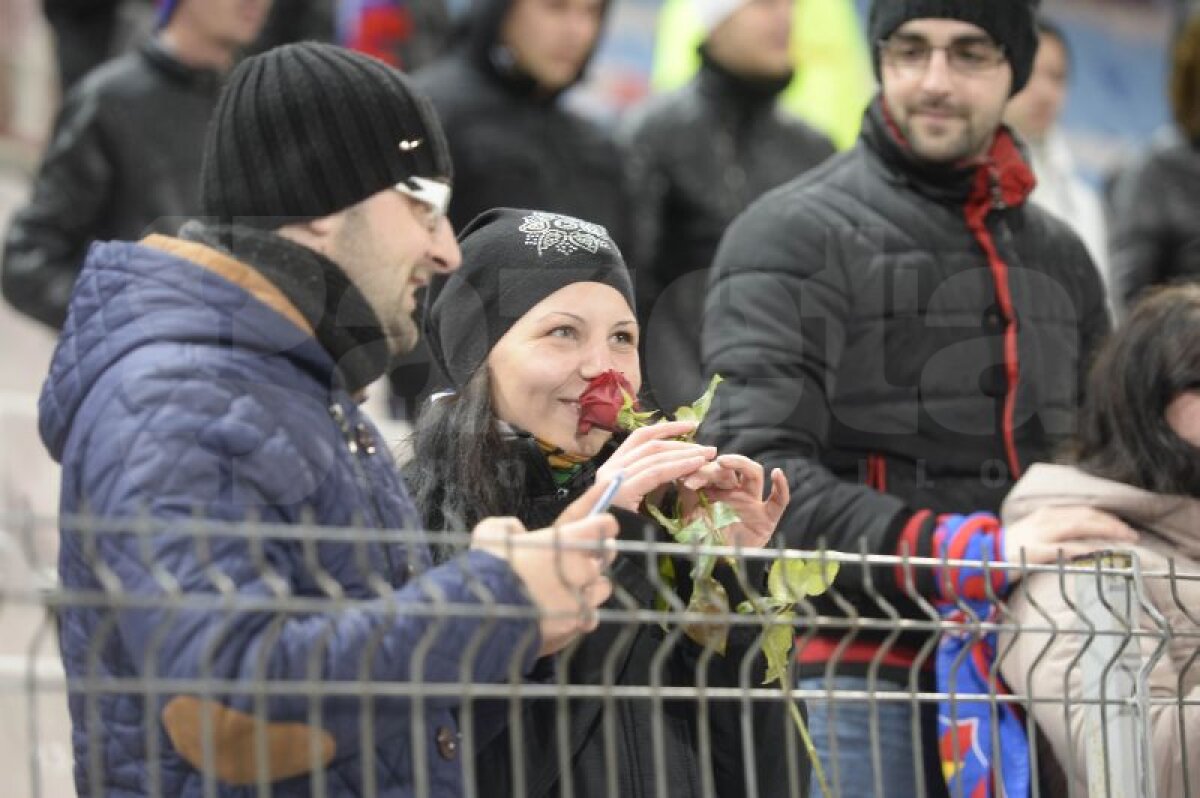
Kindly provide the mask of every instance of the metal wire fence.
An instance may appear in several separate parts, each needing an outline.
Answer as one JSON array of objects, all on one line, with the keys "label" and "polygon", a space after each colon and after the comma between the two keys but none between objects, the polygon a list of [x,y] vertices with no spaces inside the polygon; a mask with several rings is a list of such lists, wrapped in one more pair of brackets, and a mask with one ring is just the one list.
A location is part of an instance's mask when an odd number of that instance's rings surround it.
[{"label": "metal wire fence", "polygon": [[[827,795],[937,795],[948,774],[928,766],[931,739],[922,721],[937,706],[945,727],[983,706],[986,728],[942,738],[942,758],[961,763],[981,741],[1003,749],[1004,706],[1017,707],[1034,796],[1200,796],[1200,576],[1165,558],[1134,551],[1051,565],[982,566],[1020,579],[1006,597],[982,581],[993,612],[953,595],[941,606],[915,590],[921,572],[977,564],[850,553],[693,547],[654,541],[617,541],[614,596],[595,613],[599,628],[550,658],[537,660],[532,606],[497,602],[461,557],[442,566],[468,586],[469,600],[449,598],[431,581],[418,601],[400,597],[403,583],[423,584],[430,574],[413,571],[398,579],[380,552],[470,545],[466,535],[200,521],[56,519],[0,515],[0,635],[6,652],[0,672],[0,707],[25,744],[6,760],[16,795],[63,795],[62,768],[73,759],[74,788],[81,795],[630,795],[630,767],[645,775],[637,795],[818,795],[798,709],[820,706],[825,715],[866,718],[853,752],[836,752],[839,736],[831,735],[823,769]],[[842,571],[819,600],[797,589],[789,615],[737,611],[736,602],[769,600],[768,564],[798,560],[839,564]],[[781,623],[799,651],[821,638],[837,640],[825,664],[825,687],[799,680],[791,652],[783,679],[763,683]],[[985,689],[938,686],[932,675],[940,644],[953,636],[963,641],[955,665],[985,652],[991,663]],[[729,603],[695,609],[677,577],[702,555],[722,558]],[[879,716],[894,705],[910,708],[914,784],[896,783],[886,764],[891,739]],[[854,690],[833,678],[861,638],[875,646]],[[393,646],[391,627],[417,619],[421,631],[409,649]],[[61,580],[46,559],[44,539],[62,527]],[[850,789],[846,762],[873,773],[869,792]],[[897,680],[896,654],[907,639],[919,642]],[[638,572],[653,591],[628,590],[619,570]],[[481,662],[498,651],[510,651],[510,662]],[[181,561],[204,579],[180,578]],[[974,795],[952,780],[949,795]]]}]

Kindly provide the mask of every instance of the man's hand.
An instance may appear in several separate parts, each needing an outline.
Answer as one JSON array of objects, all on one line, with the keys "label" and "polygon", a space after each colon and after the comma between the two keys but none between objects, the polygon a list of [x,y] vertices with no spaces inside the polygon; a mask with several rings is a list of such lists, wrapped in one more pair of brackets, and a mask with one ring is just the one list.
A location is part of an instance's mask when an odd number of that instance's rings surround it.
[{"label": "man's hand", "polygon": [[617,521],[609,513],[585,518],[589,508],[598,500],[605,487],[606,483],[595,485],[567,509],[553,527],[528,532],[516,518],[488,518],[480,522],[473,531],[472,549],[486,551],[507,561],[521,579],[538,613],[541,636],[540,657],[560,651],[577,636],[595,629],[598,623],[594,610],[611,596],[612,584],[604,573],[615,556],[615,548],[606,544],[618,534]]}]

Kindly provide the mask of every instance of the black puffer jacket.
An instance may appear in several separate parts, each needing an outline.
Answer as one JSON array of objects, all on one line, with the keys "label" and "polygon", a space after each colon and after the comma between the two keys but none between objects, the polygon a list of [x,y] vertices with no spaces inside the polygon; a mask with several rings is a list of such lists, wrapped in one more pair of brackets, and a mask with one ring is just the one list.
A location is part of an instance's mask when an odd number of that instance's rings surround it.
[{"label": "black puffer jacket", "polygon": [[3,261],[3,294],[17,309],[53,327],[62,328],[68,301],[89,244],[96,240],[136,240],[149,232],[174,233],[185,218],[199,213],[199,181],[204,135],[218,96],[221,80],[216,72],[192,69],[174,59],[159,43],[152,41],[91,73],[67,95],[28,204],[15,214],[7,235]]},{"label": "black puffer jacket", "polygon": [[830,140],[777,106],[776,98],[791,80],[791,74],[775,80],[740,78],[702,52],[702,67],[695,78],[679,90],[653,99],[632,114],[621,130],[635,209],[634,244],[628,258],[637,278],[638,314],[641,325],[648,400],[670,409],[693,401],[704,389],[700,358],[700,325],[708,281],[708,271],[725,228],[757,197],[814,167],[835,152]]},{"label": "black puffer jacket", "polygon": [[[526,701],[522,707],[518,746],[523,755],[524,790],[518,793],[514,780],[512,728],[483,744],[474,762],[479,794],[491,797],[549,798],[563,793],[561,759],[569,760],[572,792],[578,798],[598,798],[612,794],[633,798],[663,795],[655,781],[661,776],[672,798],[706,795],[701,784],[700,722],[696,700],[664,701],[658,709],[646,698],[613,701],[573,699],[565,711],[554,698]],[[663,687],[758,688],[767,664],[756,646],[758,627],[733,627],[725,656],[711,655],[703,681],[699,673],[703,648],[685,636],[667,632],[655,621],[605,621],[572,648],[538,665],[543,676],[558,668],[557,683],[572,686],[646,687],[652,684],[656,654],[669,647],[659,672]],[[784,700],[748,702],[707,699],[710,761],[716,797],[729,798],[751,794],[746,783],[752,772],[760,796],[807,795],[808,761],[800,757],[795,791],[789,783],[787,759],[780,755],[785,737],[794,731]],[[511,466],[524,472],[527,493],[520,505],[509,511],[531,529],[550,526],[566,506],[593,484],[596,470],[613,448],[588,463],[564,485],[557,485],[544,455],[527,436],[514,439]],[[656,562],[647,562],[646,554],[620,553],[610,571],[615,593],[602,609],[622,611],[653,610],[660,591]],[[666,532],[640,515],[615,509],[623,540],[646,541],[648,535],[667,542]],[[723,583],[733,607],[745,598],[735,573],[722,563],[713,574]],[[479,702],[477,710],[483,718],[511,711],[508,702]],[[741,710],[748,709],[754,750],[743,749]],[[748,561],[744,579],[757,584],[762,580],[761,562]],[[607,759],[605,725],[613,726],[616,762]],[[560,751],[558,723],[566,721],[569,751]],[[651,741],[661,735],[665,752],[659,769]],[[442,526],[437,512],[421,508],[430,529]],[[686,574],[691,563],[679,560],[675,573]],[[740,668],[749,657],[748,680],[740,678]],[[662,719],[660,731],[652,724],[655,713]],[[616,793],[609,792],[609,779],[615,779]]]},{"label": "black puffer jacket", "polygon": [[[786,471],[793,499],[780,527],[789,546],[882,554],[929,555],[937,513],[995,511],[1022,468],[1049,455],[1072,430],[1089,354],[1110,328],[1100,279],[1081,241],[1062,223],[1023,199],[1033,187],[1031,175],[1007,130],[999,132],[987,165],[952,170],[923,167],[912,160],[877,100],[868,111],[859,145],[757,202],[731,226],[717,256],[704,324],[705,368],[726,378],[702,432],[707,440]],[[904,594],[903,574],[890,567],[872,569],[872,588],[858,569],[844,569],[835,586],[869,618],[885,614],[873,595],[885,595],[906,618],[925,617]],[[862,634],[844,654],[842,672],[853,672],[877,653]],[[801,662],[822,673],[835,633],[800,652]],[[906,667],[899,650],[924,641],[917,635],[888,652],[888,662]],[[925,568],[916,586],[926,597],[934,593],[934,579]],[[832,614],[845,614],[827,599],[818,606]]]},{"label": "black puffer jacket", "polygon": [[510,53],[499,42],[499,32],[512,0],[478,0],[472,9],[468,30],[459,45],[444,58],[417,73],[416,82],[432,99],[443,121],[454,165],[454,188],[449,215],[457,231],[482,211],[497,207],[523,207],[568,214],[605,226],[616,243],[624,249],[629,239],[626,194],[615,143],[605,130],[562,106],[561,93],[547,94],[513,64]]},{"label": "black puffer jacket", "polygon": [[1119,177],[1112,186],[1109,230],[1114,300],[1119,310],[1124,313],[1147,287],[1174,282],[1200,280],[1200,141],[1157,148]]}]

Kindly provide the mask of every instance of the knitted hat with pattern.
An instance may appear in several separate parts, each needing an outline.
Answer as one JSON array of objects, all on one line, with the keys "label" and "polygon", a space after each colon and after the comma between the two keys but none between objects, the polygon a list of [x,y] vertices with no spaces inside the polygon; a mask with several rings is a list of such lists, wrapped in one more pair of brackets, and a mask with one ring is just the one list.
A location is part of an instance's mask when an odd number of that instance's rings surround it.
[{"label": "knitted hat with pattern", "polygon": [[614,288],[634,309],[634,294],[630,274],[617,247],[603,227],[568,216],[538,211],[501,208],[484,212],[467,225],[459,236],[463,262],[455,273],[435,278],[426,295],[425,320],[427,339],[436,360],[456,388],[462,390],[485,360],[493,347],[517,321],[542,300],[566,286],[580,282],[597,282]]}]

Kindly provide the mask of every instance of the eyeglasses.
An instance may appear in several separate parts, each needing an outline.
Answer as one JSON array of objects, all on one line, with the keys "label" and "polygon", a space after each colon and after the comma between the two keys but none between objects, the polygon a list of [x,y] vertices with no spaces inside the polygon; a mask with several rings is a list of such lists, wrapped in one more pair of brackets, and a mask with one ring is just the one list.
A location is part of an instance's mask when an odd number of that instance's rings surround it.
[{"label": "eyeglasses", "polygon": [[431,231],[435,229],[447,212],[451,194],[451,187],[443,182],[421,177],[413,176],[398,184],[393,187],[396,191],[417,201],[428,208],[428,215],[425,223]]},{"label": "eyeglasses", "polygon": [[903,37],[882,40],[878,43],[883,61],[909,76],[924,74],[928,68],[933,52],[940,50],[945,52],[948,65],[951,71],[961,75],[982,75],[995,69],[1007,58],[1003,46],[986,40],[968,39],[953,42],[944,46],[934,46],[921,39]]}]

